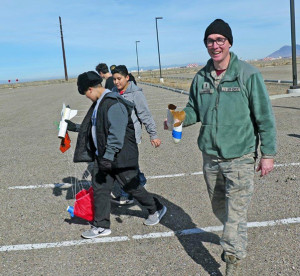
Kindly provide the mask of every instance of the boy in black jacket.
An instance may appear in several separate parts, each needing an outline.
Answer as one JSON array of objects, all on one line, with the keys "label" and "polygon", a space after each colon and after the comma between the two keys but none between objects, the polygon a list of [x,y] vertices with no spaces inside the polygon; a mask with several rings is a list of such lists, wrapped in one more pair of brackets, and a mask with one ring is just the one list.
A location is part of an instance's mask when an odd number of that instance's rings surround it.
[{"label": "boy in black jacket", "polygon": [[110,90],[114,87],[114,83],[113,78],[111,73],[109,72],[108,67],[105,63],[101,63],[97,65],[95,69],[101,77],[105,79],[105,88]]},{"label": "boy in black jacket", "polygon": [[131,102],[127,101],[116,93],[102,87],[101,83],[102,79],[96,72],[90,71],[79,75],[77,81],[78,90],[80,94],[84,95],[93,101],[92,105],[84,119],[80,127],[74,155],[74,162],[89,162],[94,161],[94,166],[92,180],[92,185],[94,192],[94,209],[95,213],[92,228],[82,233],[82,237],[87,238],[94,238],[100,236],[105,236],[111,234],[110,225],[110,196],[115,178],[120,182],[126,192],[132,195],[142,206],[146,207],[149,213],[148,217],[144,222],[145,225],[154,225],[158,223],[166,212],[166,207],[161,204],[157,199],[149,194],[143,187],[139,185],[138,170],[138,150],[135,138],[135,131],[131,117],[131,113],[134,106]]}]

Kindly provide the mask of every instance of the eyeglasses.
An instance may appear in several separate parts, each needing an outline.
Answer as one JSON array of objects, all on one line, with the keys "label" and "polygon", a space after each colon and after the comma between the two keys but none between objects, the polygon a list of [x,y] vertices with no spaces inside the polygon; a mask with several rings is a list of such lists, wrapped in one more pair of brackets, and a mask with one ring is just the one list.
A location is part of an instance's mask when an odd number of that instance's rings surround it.
[{"label": "eyeglasses", "polygon": [[224,45],[226,40],[227,40],[227,38],[223,38],[219,37],[215,40],[211,39],[207,39],[206,38],[205,43],[207,47],[212,47],[214,43],[215,41],[219,47],[220,46]]}]

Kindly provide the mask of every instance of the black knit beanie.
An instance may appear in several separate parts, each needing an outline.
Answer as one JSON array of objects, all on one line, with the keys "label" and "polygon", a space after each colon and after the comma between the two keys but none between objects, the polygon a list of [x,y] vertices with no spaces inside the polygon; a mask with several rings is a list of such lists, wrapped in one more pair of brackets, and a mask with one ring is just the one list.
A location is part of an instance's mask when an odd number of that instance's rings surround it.
[{"label": "black knit beanie", "polygon": [[228,23],[225,22],[221,19],[216,19],[208,26],[205,32],[204,39],[204,43],[206,44],[205,42],[208,36],[212,34],[218,34],[222,35],[227,38],[230,44],[233,45],[233,38],[231,29]]},{"label": "black knit beanie", "polygon": [[78,90],[80,94],[84,95],[86,91],[87,91],[89,87],[93,87],[97,85],[97,84],[101,84],[103,79],[102,79],[100,75],[93,71],[89,71],[83,73],[78,76],[77,81]]}]

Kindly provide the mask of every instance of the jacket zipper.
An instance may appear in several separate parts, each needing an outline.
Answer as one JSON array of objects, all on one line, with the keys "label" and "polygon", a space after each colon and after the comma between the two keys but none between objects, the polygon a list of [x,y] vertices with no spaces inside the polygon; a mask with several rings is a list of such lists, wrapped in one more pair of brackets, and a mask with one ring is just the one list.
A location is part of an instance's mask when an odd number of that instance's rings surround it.
[{"label": "jacket zipper", "polygon": [[217,94],[215,102],[215,106],[212,108],[212,112],[216,111],[215,112],[216,119],[215,123],[216,121],[216,127],[215,125],[216,132],[214,136],[213,141],[215,149],[217,149],[216,139],[217,133],[218,126],[217,128],[218,120],[218,116],[217,118],[218,113],[217,110],[218,112],[219,96],[220,96],[219,89],[219,84],[218,87],[215,87],[214,82],[215,81],[213,81],[209,78],[211,83],[215,89],[215,90]]},{"label": "jacket zipper", "polygon": [[[216,113],[216,133],[214,139],[214,143],[217,150],[217,142],[216,144],[218,129],[218,108],[220,95],[222,86],[220,85],[226,81],[226,80],[222,79],[219,84],[216,90],[218,94],[216,99],[216,103],[214,109],[215,107]],[[230,80],[233,81],[235,80]]]},{"label": "jacket zipper", "polygon": [[215,107],[216,119],[216,131],[214,139],[214,143],[217,150],[217,144],[216,140],[217,141],[218,125],[218,109],[220,94],[220,82],[216,90],[217,91],[217,95]]}]

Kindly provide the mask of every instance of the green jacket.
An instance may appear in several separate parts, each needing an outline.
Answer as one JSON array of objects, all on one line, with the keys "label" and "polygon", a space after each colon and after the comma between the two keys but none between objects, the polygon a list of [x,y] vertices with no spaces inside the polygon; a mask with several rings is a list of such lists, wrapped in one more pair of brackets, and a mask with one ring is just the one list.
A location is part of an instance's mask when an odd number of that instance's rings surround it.
[{"label": "green jacket", "polygon": [[261,75],[257,69],[245,62],[239,60],[235,54],[231,52],[231,56],[230,63],[222,79],[217,87],[214,86],[215,81],[211,74],[213,67],[213,63],[211,59],[208,61],[207,65],[196,74],[191,85],[190,92],[189,101],[187,105],[184,109],[186,113],[186,117],[183,125],[187,126],[198,122],[202,123],[198,140],[198,145],[200,150],[208,154],[227,159],[240,157],[246,154],[253,153],[257,154],[257,149],[260,141],[260,149],[263,157],[272,158],[276,153],[276,129],[274,117],[268,94]]}]

